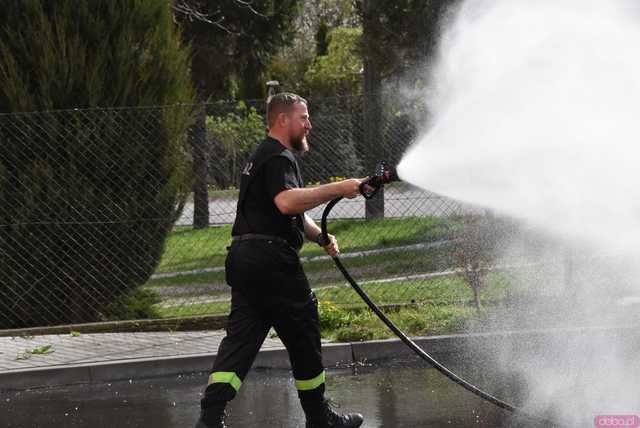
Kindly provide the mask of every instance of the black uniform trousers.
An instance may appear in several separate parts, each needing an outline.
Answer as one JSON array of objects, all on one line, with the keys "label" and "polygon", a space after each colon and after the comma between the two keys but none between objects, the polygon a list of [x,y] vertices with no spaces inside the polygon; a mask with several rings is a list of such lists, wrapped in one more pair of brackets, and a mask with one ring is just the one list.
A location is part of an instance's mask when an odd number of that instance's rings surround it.
[{"label": "black uniform trousers", "polygon": [[321,354],[321,341],[316,297],[312,292],[296,251],[284,242],[273,240],[250,240],[234,242],[230,248],[225,264],[227,282],[232,288],[231,310],[228,320],[226,337],[222,340],[202,402],[202,408],[217,406],[233,399],[240,387],[269,331],[272,326],[287,349],[300,399],[304,401],[322,400],[324,395],[324,371]]}]

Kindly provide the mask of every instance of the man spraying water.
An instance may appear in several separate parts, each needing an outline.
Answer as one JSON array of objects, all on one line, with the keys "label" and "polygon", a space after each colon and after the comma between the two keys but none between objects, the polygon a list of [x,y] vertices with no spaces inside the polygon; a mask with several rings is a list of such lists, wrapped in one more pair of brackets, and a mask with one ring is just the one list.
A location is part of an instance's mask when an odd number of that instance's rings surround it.
[{"label": "man spraying water", "polygon": [[353,198],[359,195],[365,179],[351,179],[305,189],[294,153],[301,153],[308,150],[306,138],[312,127],[306,101],[295,94],[281,93],[272,97],[268,106],[269,135],[258,147],[243,170],[235,223],[232,230],[233,240],[225,263],[227,283],[232,287],[231,311],[228,319],[227,334],[221,343],[201,404],[202,412],[196,428],[225,428],[225,407],[238,391],[271,327],[275,329],[288,351],[298,393],[306,418],[306,428],[357,428],[363,423],[361,414],[340,415],[333,411],[325,398],[325,373],[322,362],[320,332],[316,298],[304,273],[298,254],[305,237],[318,243],[331,257],[340,254],[336,237],[322,238],[321,230],[305,212],[338,197]]}]

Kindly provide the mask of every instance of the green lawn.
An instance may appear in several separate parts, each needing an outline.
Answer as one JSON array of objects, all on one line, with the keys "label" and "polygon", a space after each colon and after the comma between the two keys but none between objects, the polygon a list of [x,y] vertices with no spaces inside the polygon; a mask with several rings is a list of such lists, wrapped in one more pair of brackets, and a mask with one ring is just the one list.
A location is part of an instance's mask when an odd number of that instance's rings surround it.
[{"label": "green lawn", "polygon": [[[463,279],[457,276],[450,277],[381,283],[369,283],[360,286],[376,304],[402,304],[410,302],[425,302],[445,304],[470,301],[473,295],[470,288]],[[341,286],[316,289],[315,293],[319,301],[328,301],[338,305],[347,305],[364,304],[352,287]],[[507,277],[499,273],[492,273],[487,275],[485,288],[482,292],[483,299],[498,300],[504,297],[508,291],[510,283]]]},{"label": "green lawn", "polygon": [[168,308],[158,307],[157,310],[161,317],[165,318],[174,317],[184,317],[200,315],[221,315],[228,314],[230,307],[230,302],[213,302],[211,303],[201,303],[172,307]]},{"label": "green lawn", "polygon": [[[381,283],[371,283],[360,286],[377,305],[394,304],[406,304],[411,302],[444,305],[464,305],[472,299],[472,294],[470,288],[459,276],[450,277]],[[344,280],[332,286],[326,286],[314,290],[319,301],[324,304],[330,304],[352,308],[356,306],[364,306],[364,303],[352,288],[344,285]],[[185,304],[179,307],[165,308],[158,305],[157,310],[164,317],[201,315],[206,314],[226,314],[229,308],[228,302],[214,302],[212,303],[203,303]],[[509,282],[507,277],[499,273],[492,273],[487,275],[486,286],[482,293],[483,299],[493,301],[503,299],[509,289]]]},{"label": "green lawn", "polygon": [[219,226],[196,230],[191,227],[176,227],[170,234],[165,245],[165,249],[156,273],[169,272],[179,272],[215,266],[223,266],[226,249],[230,242],[231,232],[231,225]]},{"label": "green lawn", "polygon": [[[402,331],[411,336],[417,336],[455,333],[463,330],[468,323],[473,321],[477,322],[491,310],[492,306],[485,306],[484,312],[478,312],[471,306],[467,304],[450,304],[422,303],[385,311],[387,315]],[[374,313],[364,306],[347,308],[328,301],[320,301],[319,310],[322,334],[324,338],[335,341],[352,341],[381,339],[393,337],[393,335]],[[174,308],[160,309],[159,312],[165,317],[175,317],[208,314],[226,314],[229,310],[229,304],[225,302],[218,302],[207,304],[199,304]]]},{"label": "green lawn", "polygon": [[[408,244],[413,243],[435,241],[441,239],[446,235],[448,228],[447,221],[437,218],[419,218],[384,219],[365,222],[361,220],[340,220],[332,222],[329,226],[330,232],[338,237],[342,252],[346,252]],[[226,253],[226,247],[230,244],[231,226],[228,225],[197,230],[189,227],[176,227],[171,233],[167,240],[164,253],[156,273],[186,271],[219,266],[223,266]],[[307,242],[303,248],[301,255],[306,256],[322,255],[324,251],[315,244]]]},{"label": "green lawn", "polygon": [[[384,276],[391,276],[421,272],[430,272],[447,269],[451,264],[449,257],[450,247],[440,247],[426,250],[392,250],[379,254],[343,259],[345,266],[358,272],[360,280]],[[153,279],[148,282],[147,286],[157,287],[168,286],[189,286],[201,284],[224,283],[224,272],[220,270],[216,272],[187,273],[177,276]],[[314,286],[334,281],[338,272],[332,259],[320,260],[312,259],[304,263],[305,272]],[[221,265],[225,259],[221,257]]]},{"label": "green lawn", "polygon": [[[389,250],[382,253],[368,255],[360,257],[344,258],[342,260],[343,264],[350,270],[364,270],[378,275],[383,274],[386,276],[393,275],[410,274],[420,272],[429,272],[445,270],[451,266],[450,254],[451,250],[451,246],[443,246],[429,249],[411,249]],[[305,263],[305,271],[312,277],[314,273],[336,269],[333,260],[311,260]]]},{"label": "green lawn", "polygon": [[[342,259],[357,281],[362,282],[383,278],[400,277],[450,269],[452,265],[450,244],[426,249],[392,249],[392,247],[447,240],[449,228],[457,225],[457,221],[437,218],[403,218],[370,221],[356,220],[341,220],[330,223],[330,232],[338,237],[343,254],[382,248],[388,249],[383,253]],[[386,309],[393,320],[410,335],[449,333],[462,329],[465,323],[480,316],[471,305],[472,293],[465,281],[459,275],[435,278],[402,279],[395,282],[368,282],[361,286],[378,305],[396,305],[394,310]],[[300,256],[312,258],[304,266],[319,299],[323,335],[334,340],[360,340],[390,337],[386,327],[366,308],[358,295],[349,287],[336,269],[332,260],[317,260],[312,257],[325,254],[315,243],[306,243]],[[195,291],[200,284],[220,284],[224,282],[223,265],[230,239],[231,225],[198,230],[187,227],[175,228],[167,241],[164,254],[157,272],[185,272],[185,275],[153,279],[146,284],[151,288],[169,286],[193,286]],[[229,313],[229,301],[186,304],[175,307],[163,307],[160,303],[153,308],[163,317],[173,317]],[[501,301],[510,292],[507,274],[491,273],[486,276],[486,286],[481,295],[490,312],[492,303]],[[217,272],[186,273],[190,271],[205,268],[219,268]]]}]

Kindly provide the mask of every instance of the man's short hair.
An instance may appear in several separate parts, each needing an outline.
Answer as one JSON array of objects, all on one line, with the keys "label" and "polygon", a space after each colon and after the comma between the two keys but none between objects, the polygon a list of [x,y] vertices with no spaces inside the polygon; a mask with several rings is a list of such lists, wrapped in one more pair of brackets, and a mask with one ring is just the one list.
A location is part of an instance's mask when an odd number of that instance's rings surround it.
[{"label": "man's short hair", "polygon": [[283,92],[275,95],[269,100],[267,108],[268,112],[268,124],[270,129],[273,126],[279,114],[284,113],[290,113],[293,109],[294,105],[301,103],[308,104],[306,100],[298,95],[291,93]]}]

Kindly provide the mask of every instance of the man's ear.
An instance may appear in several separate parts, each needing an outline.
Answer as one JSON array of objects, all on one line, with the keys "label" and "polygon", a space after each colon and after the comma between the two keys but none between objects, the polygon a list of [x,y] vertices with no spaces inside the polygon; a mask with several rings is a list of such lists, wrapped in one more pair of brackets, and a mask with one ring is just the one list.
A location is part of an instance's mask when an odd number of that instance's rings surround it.
[{"label": "man's ear", "polygon": [[278,115],[278,122],[282,127],[286,127],[288,124],[289,118],[287,114],[283,112]]}]

